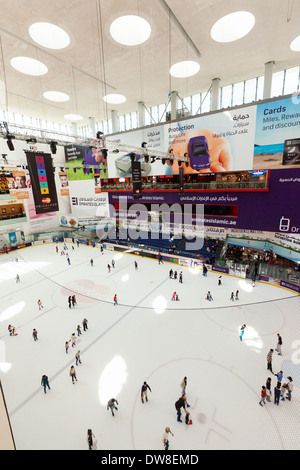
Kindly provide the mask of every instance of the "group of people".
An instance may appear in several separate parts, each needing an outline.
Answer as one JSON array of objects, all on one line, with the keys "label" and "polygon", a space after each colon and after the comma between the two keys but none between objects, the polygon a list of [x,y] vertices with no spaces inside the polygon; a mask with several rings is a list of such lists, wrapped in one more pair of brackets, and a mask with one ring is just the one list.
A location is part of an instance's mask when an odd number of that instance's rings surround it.
[{"label": "group of people", "polygon": [[178,276],[179,283],[183,283],[183,279],[182,270],[179,274],[179,277],[176,270],[173,272],[172,268],[169,272],[169,279],[174,279],[176,280]]},{"label": "group of people", "polygon": [[72,297],[71,294],[68,298],[68,302],[69,308],[75,307],[77,304],[76,297],[73,293]]}]

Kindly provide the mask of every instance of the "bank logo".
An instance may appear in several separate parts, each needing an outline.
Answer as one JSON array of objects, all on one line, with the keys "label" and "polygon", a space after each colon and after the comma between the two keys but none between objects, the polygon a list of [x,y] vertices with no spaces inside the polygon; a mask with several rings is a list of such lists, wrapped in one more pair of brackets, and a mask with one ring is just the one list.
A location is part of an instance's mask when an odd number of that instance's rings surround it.
[{"label": "bank logo", "polygon": [[72,205],[78,205],[78,198],[76,197],[72,197]]}]

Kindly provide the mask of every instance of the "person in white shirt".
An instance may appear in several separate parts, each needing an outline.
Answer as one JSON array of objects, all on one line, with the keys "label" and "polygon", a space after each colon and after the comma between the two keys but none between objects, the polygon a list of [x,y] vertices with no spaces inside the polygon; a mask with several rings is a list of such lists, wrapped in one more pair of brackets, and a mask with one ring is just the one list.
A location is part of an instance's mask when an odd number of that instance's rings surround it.
[{"label": "person in white shirt", "polygon": [[169,449],[169,435],[170,433],[173,437],[174,435],[168,426],[167,428],[166,426],[165,431],[163,435],[163,439],[164,449],[167,450]]}]

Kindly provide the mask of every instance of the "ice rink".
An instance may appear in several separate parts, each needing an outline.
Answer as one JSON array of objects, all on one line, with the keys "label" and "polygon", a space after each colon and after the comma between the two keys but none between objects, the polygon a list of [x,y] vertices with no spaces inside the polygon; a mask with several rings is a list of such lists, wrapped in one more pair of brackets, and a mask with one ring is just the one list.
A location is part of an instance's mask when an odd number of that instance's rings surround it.
[{"label": "ice rink", "polygon": [[[103,256],[98,248],[67,244],[71,265],[61,253],[63,244],[59,243],[59,253],[55,251],[56,244],[45,244],[23,249],[0,257],[0,352],[1,379],[17,450],[62,449],[87,450],[86,432],[90,427],[98,440],[98,450],[163,450],[162,438],[165,427],[169,426],[174,434],[170,439],[170,450],[253,449],[300,449],[300,320],[300,297],[289,290],[258,282],[254,288],[249,280],[222,275],[222,285],[218,286],[219,273],[209,272],[205,278],[201,270],[177,267],[183,273],[183,284],[169,277],[169,270],[177,266],[170,264],[105,250]],[[266,366],[266,357],[270,348],[276,349],[278,332],[283,338],[282,357],[273,351],[273,372],[283,370],[285,383],[287,375],[293,376],[294,389],[291,401],[280,401],[279,407],[272,402],[259,407],[261,388],[270,374]],[[180,382],[187,376],[187,398],[193,425],[177,422],[174,404],[181,395]],[[140,392],[144,380],[151,386],[147,402],[141,403]],[[114,418],[106,406],[111,397],[118,399],[118,409]],[[78,338],[76,329],[86,317],[89,329]],[[42,374],[48,375],[51,389],[45,394],[41,385]],[[72,333],[76,334],[77,344],[65,353],[65,342],[70,340]],[[77,306],[69,309],[67,296],[76,294]],[[75,366],[78,381],[73,384],[69,373],[71,365]],[[242,342],[239,338],[239,329],[243,322],[248,326]],[[13,337],[8,334],[8,324],[15,326],[18,335]],[[82,364],[76,366],[75,353],[80,349]],[[230,301],[230,294],[239,289],[239,300]],[[114,257],[116,266],[108,273],[107,267]],[[211,291],[214,300],[210,302],[205,299],[207,291]],[[179,302],[170,301],[174,291],[179,295]],[[33,341],[33,327],[38,331],[38,341]],[[272,391],[278,379],[272,374]],[[113,298],[116,293],[119,303],[114,307]],[[44,307],[39,311],[38,298]],[[16,283],[16,274],[20,275],[20,282]],[[138,270],[133,266],[136,259]]]}]

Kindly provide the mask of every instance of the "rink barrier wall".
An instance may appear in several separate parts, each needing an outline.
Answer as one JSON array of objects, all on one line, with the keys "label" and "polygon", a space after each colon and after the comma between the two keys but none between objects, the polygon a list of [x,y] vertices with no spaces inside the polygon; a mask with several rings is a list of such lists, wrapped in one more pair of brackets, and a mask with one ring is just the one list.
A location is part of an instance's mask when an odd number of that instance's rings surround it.
[{"label": "rink barrier wall", "polygon": [[[246,278],[246,274],[245,270],[231,268],[208,264],[196,259],[180,256],[167,254],[160,252],[162,257],[162,261],[180,266],[188,267],[196,269],[203,270],[203,263],[207,267],[208,271],[245,279]],[[82,240],[78,239],[78,243],[82,244],[100,249],[101,245],[106,250],[119,252],[156,260],[158,259],[158,251],[154,251],[145,249],[139,249],[135,247],[131,247],[110,243],[103,242],[102,244],[87,240]],[[300,286],[297,285],[290,282],[264,275],[259,275],[258,281],[288,290],[300,295]],[[4,254],[24,248],[37,245],[45,244],[49,244],[61,242],[72,243],[72,238],[49,239],[39,240],[7,248],[7,252],[5,249],[0,250],[0,254]],[[75,241],[77,244],[77,239]]]}]

